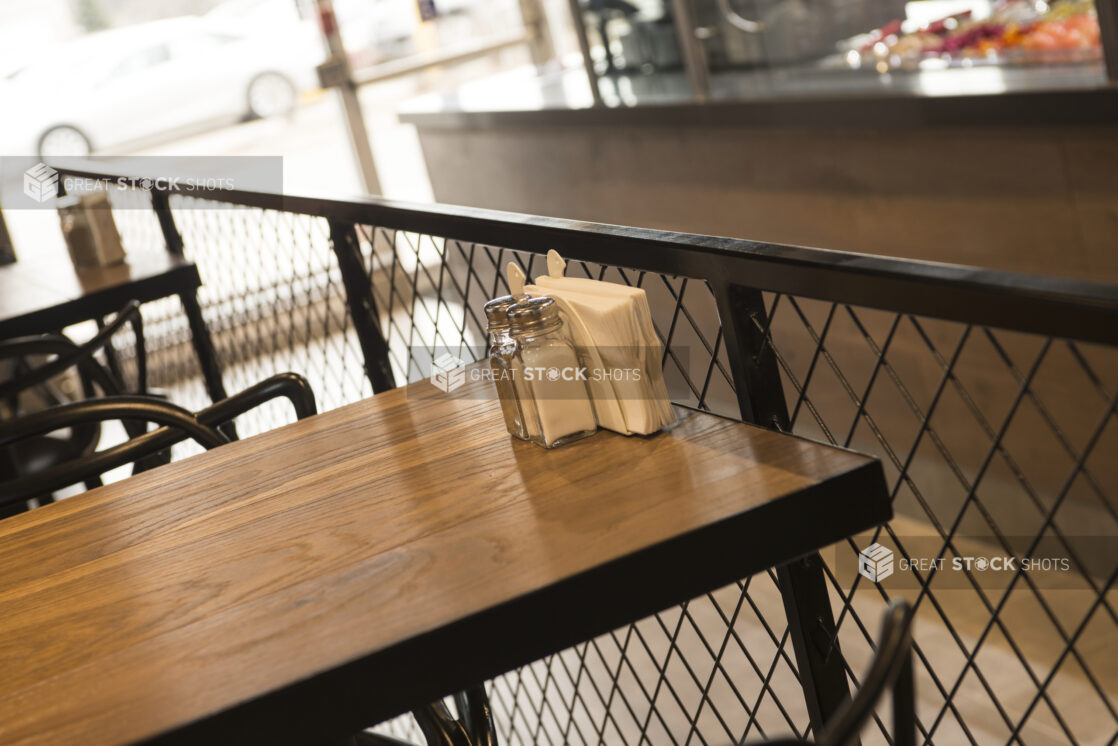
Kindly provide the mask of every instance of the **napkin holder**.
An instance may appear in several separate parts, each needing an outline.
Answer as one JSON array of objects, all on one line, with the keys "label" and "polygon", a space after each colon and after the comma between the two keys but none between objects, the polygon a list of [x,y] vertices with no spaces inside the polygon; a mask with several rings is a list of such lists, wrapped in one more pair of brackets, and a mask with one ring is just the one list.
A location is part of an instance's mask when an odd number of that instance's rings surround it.
[{"label": "napkin holder", "polygon": [[58,211],[63,233],[73,266],[77,269],[110,266],[124,262],[125,254],[120,235],[114,220],[107,193],[99,191],[79,196],[62,197],[58,201]]},{"label": "napkin holder", "polygon": [[549,274],[537,277],[534,283],[523,288],[529,295],[553,297],[568,323],[574,344],[584,356],[589,371],[588,382],[599,425],[622,434],[651,434],[675,422],[662,371],[662,348],[653,326],[646,294],[643,289],[589,279],[564,277],[565,263],[555,251],[548,253]]}]

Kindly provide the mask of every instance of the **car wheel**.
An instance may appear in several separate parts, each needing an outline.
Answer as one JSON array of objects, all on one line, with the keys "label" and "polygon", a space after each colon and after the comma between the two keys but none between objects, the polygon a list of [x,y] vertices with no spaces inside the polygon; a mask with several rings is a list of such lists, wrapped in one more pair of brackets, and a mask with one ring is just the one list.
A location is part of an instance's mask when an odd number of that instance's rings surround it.
[{"label": "car wheel", "polygon": [[259,75],[253,79],[248,88],[247,99],[250,116],[254,118],[265,118],[289,113],[294,109],[297,95],[294,85],[288,78],[278,73],[270,72]]},{"label": "car wheel", "polygon": [[39,141],[38,152],[40,158],[53,157],[86,157],[92,152],[92,145],[87,136],[75,127],[67,125],[60,125],[52,128],[43,134]]}]

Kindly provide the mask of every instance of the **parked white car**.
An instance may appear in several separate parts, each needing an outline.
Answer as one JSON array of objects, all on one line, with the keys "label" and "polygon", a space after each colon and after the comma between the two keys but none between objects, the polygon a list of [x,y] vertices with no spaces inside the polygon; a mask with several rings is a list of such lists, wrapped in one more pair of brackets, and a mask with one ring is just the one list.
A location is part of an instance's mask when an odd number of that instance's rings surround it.
[{"label": "parked white car", "polygon": [[41,55],[0,83],[0,153],[40,155],[84,155],[176,132],[236,121],[248,117],[269,117],[290,112],[301,92],[318,87],[314,68],[323,57],[320,40],[311,37],[245,33],[193,16],[143,24],[92,34],[54,48],[44,49]]}]

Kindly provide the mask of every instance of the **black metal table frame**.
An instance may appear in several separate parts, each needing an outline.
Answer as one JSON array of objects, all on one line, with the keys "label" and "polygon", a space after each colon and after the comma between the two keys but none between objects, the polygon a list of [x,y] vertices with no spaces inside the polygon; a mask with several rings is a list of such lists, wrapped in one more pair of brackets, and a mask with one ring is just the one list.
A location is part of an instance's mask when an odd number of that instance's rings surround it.
[{"label": "black metal table frame", "polygon": [[[272,192],[216,189],[190,191],[192,196],[228,204],[325,218],[363,354],[366,373],[375,393],[396,387],[386,341],[377,324],[377,306],[362,261],[356,224],[373,225],[537,254],[556,249],[564,258],[704,280],[712,291],[723,326],[726,350],[742,420],[770,428],[788,430],[789,416],[773,346],[764,342],[768,328],[762,290],[947,320],[1118,346],[1118,288],[1096,283],[702,235],[675,233],[446,205],[417,205],[376,198],[331,199],[289,196]],[[778,568],[778,577],[811,724],[816,733],[851,695],[820,555],[814,552]],[[152,203],[170,251],[181,254],[184,248],[168,199],[178,188],[152,190]],[[143,174],[121,174],[82,168],[59,169],[69,175],[102,180],[132,179],[138,188]]]},{"label": "black metal table frame", "polygon": [[[16,316],[0,320],[0,339],[57,332],[68,326],[92,320],[102,326],[102,319],[120,310],[124,305],[133,300],[143,303],[174,296],[179,298],[188,321],[191,334],[191,342],[199,363],[207,392],[214,403],[227,397],[215,348],[197,298],[197,290],[202,283],[196,266],[182,259],[180,263],[166,271],[84,294],[79,297]],[[118,364],[111,354],[108,362],[119,377]],[[168,247],[173,256],[182,257],[181,243],[178,252]]]}]

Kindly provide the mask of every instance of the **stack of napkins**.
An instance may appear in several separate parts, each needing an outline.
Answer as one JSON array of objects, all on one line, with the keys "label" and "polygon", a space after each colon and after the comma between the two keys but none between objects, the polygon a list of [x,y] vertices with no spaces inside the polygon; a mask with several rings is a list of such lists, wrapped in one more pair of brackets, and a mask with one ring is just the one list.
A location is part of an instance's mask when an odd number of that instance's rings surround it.
[{"label": "stack of napkins", "polygon": [[549,275],[537,277],[534,285],[527,285],[522,289],[533,297],[544,296],[554,298],[567,322],[573,343],[585,357],[584,362],[589,369],[588,382],[599,425],[622,434],[651,434],[676,421],[664,382],[661,362],[662,348],[653,326],[646,294],[643,289],[589,279],[563,277],[565,264],[555,252],[548,252]]}]

